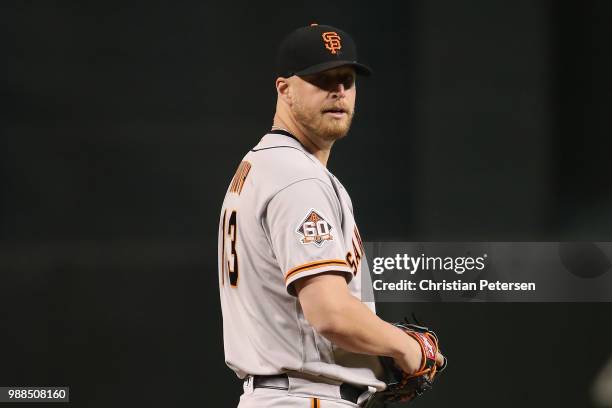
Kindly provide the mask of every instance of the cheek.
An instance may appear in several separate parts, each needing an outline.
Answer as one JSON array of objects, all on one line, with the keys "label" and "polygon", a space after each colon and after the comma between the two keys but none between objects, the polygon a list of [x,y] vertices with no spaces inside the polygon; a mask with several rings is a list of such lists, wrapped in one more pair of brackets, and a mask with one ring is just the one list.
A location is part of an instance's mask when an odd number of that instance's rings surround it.
[{"label": "cheek", "polygon": [[354,89],[349,93],[347,95],[348,102],[352,105],[350,106],[354,108],[356,99],[356,92]]},{"label": "cheek", "polygon": [[327,93],[318,88],[311,84],[307,84],[307,86],[303,90],[304,102],[307,106],[309,110],[320,111],[325,104],[326,103]]},{"label": "cheek", "polygon": [[320,113],[321,109],[323,108],[325,102],[325,98],[323,97],[322,99],[319,95],[313,94],[306,99],[306,105],[305,107],[310,111],[314,113]]}]

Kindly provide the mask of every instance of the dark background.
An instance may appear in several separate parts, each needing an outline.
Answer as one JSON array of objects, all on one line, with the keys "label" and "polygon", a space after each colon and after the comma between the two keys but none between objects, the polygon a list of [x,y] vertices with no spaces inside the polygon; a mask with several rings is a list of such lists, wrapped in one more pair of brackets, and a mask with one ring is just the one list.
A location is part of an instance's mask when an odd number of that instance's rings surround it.
[{"label": "dark background", "polygon": [[[283,34],[314,21],[335,25],[353,34],[363,61],[375,69],[375,77],[358,82],[358,111],[351,134],[334,148],[329,166],[350,191],[365,240],[464,241],[511,241],[610,240],[612,236],[612,190],[610,186],[611,76],[612,1],[477,1],[429,0],[404,2],[310,2],[306,3],[184,2],[175,5],[98,2],[19,2],[1,5],[3,110],[0,114],[0,385],[69,385],[73,406],[213,406],[235,406],[242,386],[224,365],[216,263],[217,224],[222,197],[241,157],[270,127],[275,103],[273,64],[275,50]],[[380,315],[394,321],[413,311],[438,329],[451,362],[437,388],[413,406],[502,407],[590,407],[590,384],[611,353],[610,304],[413,304],[380,304]]]}]

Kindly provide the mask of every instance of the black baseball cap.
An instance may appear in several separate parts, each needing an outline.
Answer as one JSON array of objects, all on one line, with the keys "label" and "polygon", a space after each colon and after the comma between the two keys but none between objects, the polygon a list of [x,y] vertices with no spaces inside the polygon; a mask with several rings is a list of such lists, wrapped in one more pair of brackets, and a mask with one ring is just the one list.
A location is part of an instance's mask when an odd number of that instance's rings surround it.
[{"label": "black baseball cap", "polygon": [[308,75],[345,65],[353,66],[357,74],[368,76],[371,74],[371,69],[357,61],[356,45],[348,33],[340,29],[326,25],[311,24],[310,26],[298,28],[285,37],[278,50],[277,59],[277,76],[288,77],[295,75]]}]

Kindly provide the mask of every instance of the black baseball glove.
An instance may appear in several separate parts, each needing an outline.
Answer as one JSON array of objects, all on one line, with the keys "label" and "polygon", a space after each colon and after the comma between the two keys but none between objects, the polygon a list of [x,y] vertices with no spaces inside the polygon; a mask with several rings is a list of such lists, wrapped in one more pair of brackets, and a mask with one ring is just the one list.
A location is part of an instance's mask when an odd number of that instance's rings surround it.
[{"label": "black baseball glove", "polygon": [[435,333],[426,327],[415,324],[406,323],[394,323],[392,324],[401,329],[409,336],[415,339],[420,344],[422,355],[422,363],[420,368],[414,373],[410,374],[405,372],[389,357],[379,357],[384,370],[384,380],[387,385],[385,390],[374,394],[365,406],[367,408],[375,408],[384,407],[388,404],[402,402],[407,403],[421,395],[432,387],[436,374],[441,372],[447,367],[447,360],[445,356],[443,366],[438,367],[436,363],[436,356],[439,351],[439,345],[438,338]]}]

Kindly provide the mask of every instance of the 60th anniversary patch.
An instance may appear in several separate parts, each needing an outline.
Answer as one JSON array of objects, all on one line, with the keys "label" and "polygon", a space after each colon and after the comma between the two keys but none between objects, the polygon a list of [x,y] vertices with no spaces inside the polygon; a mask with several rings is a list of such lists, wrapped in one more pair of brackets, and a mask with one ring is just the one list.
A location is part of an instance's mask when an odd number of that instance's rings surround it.
[{"label": "60th anniversary patch", "polygon": [[305,245],[309,244],[313,244],[318,247],[322,247],[326,241],[334,240],[331,234],[332,226],[319,212],[314,209],[310,209],[305,217],[298,225],[296,232],[302,236],[300,242]]}]

